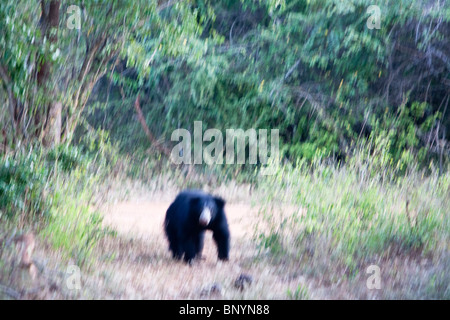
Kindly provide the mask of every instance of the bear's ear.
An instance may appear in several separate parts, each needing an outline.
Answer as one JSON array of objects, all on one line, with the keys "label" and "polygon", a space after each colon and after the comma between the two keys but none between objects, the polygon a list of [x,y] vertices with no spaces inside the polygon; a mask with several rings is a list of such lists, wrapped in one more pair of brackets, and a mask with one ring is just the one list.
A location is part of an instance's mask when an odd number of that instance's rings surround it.
[{"label": "bear's ear", "polygon": [[225,201],[225,200],[219,197],[214,197],[214,200],[216,204],[218,209],[220,210],[224,208],[226,202]]}]

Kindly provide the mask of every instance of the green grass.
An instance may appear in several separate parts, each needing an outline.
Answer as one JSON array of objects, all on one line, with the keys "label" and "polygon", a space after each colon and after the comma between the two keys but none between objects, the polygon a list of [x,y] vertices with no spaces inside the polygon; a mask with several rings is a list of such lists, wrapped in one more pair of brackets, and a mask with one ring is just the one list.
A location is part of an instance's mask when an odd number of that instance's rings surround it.
[{"label": "green grass", "polygon": [[397,257],[407,257],[414,259],[428,257],[441,263],[448,254],[448,244],[450,240],[450,173],[445,173],[439,176],[438,172],[432,172],[427,176],[413,170],[402,176],[388,179],[376,174],[362,174],[366,168],[347,165],[337,167],[321,164],[308,165],[301,163],[295,167],[288,165],[281,167],[275,175],[269,176],[261,182],[260,191],[267,193],[261,211],[262,224],[257,230],[257,238],[262,252],[268,253],[274,262],[298,261],[304,270],[309,270],[311,274],[334,273],[338,268],[345,270],[344,275],[354,277],[362,270],[361,266],[372,261],[383,261]]},{"label": "green grass", "polygon": [[[388,164],[390,160],[365,160],[367,155],[357,155],[339,167],[315,161],[312,165],[302,161],[296,165],[283,164],[273,176],[259,176],[254,186],[253,199],[262,199],[260,217],[256,230],[256,241],[260,248],[260,255],[255,257],[258,262],[267,257],[270,263],[281,266],[280,272],[296,276],[300,274],[331,284],[346,285],[352,281],[363,286],[366,267],[371,264],[382,264],[386,283],[400,283],[401,293],[394,291],[384,292],[384,298],[449,298],[448,271],[450,232],[449,212],[450,204],[450,170],[440,175],[432,167],[426,174],[414,168],[402,168],[402,175]],[[94,204],[93,197],[99,194],[99,188],[107,184],[107,178],[118,176],[117,181],[130,176],[130,171],[159,190],[178,189],[190,186],[221,185],[221,178],[200,168],[187,177],[183,169],[162,165],[152,160],[134,163],[128,159],[122,159],[112,166],[107,162],[90,157],[74,149],[62,147],[47,154],[29,153],[25,155],[0,159],[0,231],[8,235],[14,226],[20,232],[30,228],[43,240],[62,253],[65,258],[80,266],[89,266],[95,259],[94,250],[99,240],[111,230],[102,228],[102,218]],[[287,291],[288,299],[310,299],[308,288],[300,285],[296,289]],[[403,259],[407,263],[389,269],[397,258]],[[421,269],[419,277],[413,267],[409,270],[408,264],[412,261]],[[433,267],[421,267],[422,260],[427,260]],[[0,266],[6,262],[0,260]]]},{"label": "green grass", "polygon": [[287,297],[292,300],[308,300],[310,299],[308,291],[306,287],[301,284],[299,284],[295,291],[288,290],[287,293]]},{"label": "green grass", "polygon": [[18,153],[13,156],[6,156],[0,159],[0,220],[3,225],[15,225],[20,233],[26,229],[30,229],[44,240],[63,252],[66,257],[73,259],[75,263],[81,266],[89,261],[92,250],[99,239],[108,231],[101,228],[102,216],[92,208],[92,198],[106,173],[105,167],[98,166],[101,161],[95,162],[92,157],[76,148],[63,145],[46,153],[39,151],[31,150],[25,154]]},{"label": "green grass", "polygon": [[[57,182],[58,187],[54,195],[54,203],[51,209],[50,218],[41,230],[40,235],[56,248],[60,249],[64,252],[66,257],[73,259],[74,263],[80,266],[90,262],[90,257],[93,249],[99,239],[109,231],[102,228],[102,218],[99,212],[95,211],[90,205],[90,200],[92,189],[91,182],[82,187],[76,185],[76,183],[69,183],[64,186],[64,182],[67,178]],[[70,178],[73,182],[77,172],[73,172]]]}]

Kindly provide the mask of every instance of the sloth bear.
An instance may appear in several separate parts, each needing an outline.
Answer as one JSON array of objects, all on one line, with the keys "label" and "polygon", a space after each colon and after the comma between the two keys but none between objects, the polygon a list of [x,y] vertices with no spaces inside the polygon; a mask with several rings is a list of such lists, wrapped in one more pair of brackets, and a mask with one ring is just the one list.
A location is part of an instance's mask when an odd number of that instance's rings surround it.
[{"label": "sloth bear", "polygon": [[228,260],[229,256],[230,236],[228,225],[224,209],[225,201],[219,197],[215,197],[200,190],[187,190],[180,193],[167,210],[164,224],[165,232],[169,242],[169,248],[174,258],[179,260],[184,256],[184,262],[191,263],[194,258],[201,258],[203,247],[205,229],[213,231],[213,238],[217,246],[218,252],[218,258],[221,260]]}]

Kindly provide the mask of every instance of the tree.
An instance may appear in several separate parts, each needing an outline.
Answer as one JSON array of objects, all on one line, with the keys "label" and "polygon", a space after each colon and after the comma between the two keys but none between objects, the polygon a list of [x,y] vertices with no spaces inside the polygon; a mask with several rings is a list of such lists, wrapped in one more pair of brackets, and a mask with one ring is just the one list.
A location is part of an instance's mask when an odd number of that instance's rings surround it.
[{"label": "tree", "polygon": [[[172,130],[179,128],[192,129],[194,120],[203,120],[205,128],[279,128],[285,157],[294,161],[299,158],[312,159],[318,155],[342,160],[352,155],[357,145],[384,134],[390,141],[390,154],[394,164],[409,162],[413,157],[422,160],[449,155],[450,122],[447,109],[450,98],[447,78],[450,71],[450,49],[448,40],[450,17],[449,7],[441,1],[382,1],[378,3],[381,10],[380,30],[367,28],[372,3],[368,0],[337,1],[333,0],[297,0],[275,1],[243,0],[222,0],[213,2],[214,18],[207,22],[203,32],[204,37],[214,34],[219,41],[209,44],[201,60],[181,56],[174,60],[157,54],[150,76],[140,83],[133,82],[133,76],[117,77],[119,85],[134,94],[144,91],[142,109],[155,134],[168,142]],[[108,127],[126,127],[132,140],[119,138],[134,149],[140,142],[139,127],[125,117],[109,117]],[[120,102],[109,100],[108,114],[124,114],[124,108]]]},{"label": "tree", "polygon": [[[200,25],[195,11],[189,1],[109,0],[88,1],[42,0],[38,1],[18,0],[7,0],[0,3],[0,29],[3,30],[0,36],[0,76],[2,88],[7,95],[9,118],[8,130],[11,144],[38,142],[47,148],[62,141],[70,141],[77,124],[95,85],[107,72],[113,70],[119,61],[126,60],[143,74],[147,71],[156,53],[172,55],[181,54],[187,38],[195,38],[200,31]],[[80,22],[79,29],[75,22]]]}]

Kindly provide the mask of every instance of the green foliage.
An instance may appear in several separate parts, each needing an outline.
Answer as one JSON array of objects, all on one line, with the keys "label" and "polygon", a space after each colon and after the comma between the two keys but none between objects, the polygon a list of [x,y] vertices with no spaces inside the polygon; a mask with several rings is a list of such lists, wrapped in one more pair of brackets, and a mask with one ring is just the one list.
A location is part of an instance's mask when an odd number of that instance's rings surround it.
[{"label": "green foliage", "polygon": [[[74,147],[66,145],[60,145],[45,154],[32,150],[26,154],[18,153],[14,156],[7,156],[0,159],[0,219],[2,223],[18,224],[21,229],[27,226],[37,230],[44,239],[70,257],[74,258],[79,265],[89,263],[91,253],[97,241],[110,231],[103,228],[101,215],[92,208],[92,196],[104,175],[109,173],[104,161],[98,160],[90,154],[81,151],[81,147]],[[96,152],[101,157],[100,152]]]},{"label": "green foliage", "polygon": [[[262,213],[264,225],[257,237],[261,249],[273,257],[292,257],[300,262],[317,261],[325,256],[352,274],[359,264],[375,257],[439,254],[449,241],[449,200],[448,145],[450,122],[448,115],[449,34],[450,8],[441,1],[382,0],[377,3],[381,10],[381,29],[367,29],[369,0],[219,0],[162,1],[134,0],[61,1],[58,27],[45,34],[40,21],[45,15],[41,5],[49,1],[3,0],[0,4],[0,138],[0,220],[5,221],[38,221],[41,234],[79,263],[88,263],[93,246],[104,233],[99,215],[92,207],[92,195],[105,176],[117,174],[118,167],[131,177],[146,180],[169,168],[171,163],[152,148],[135,114],[134,101],[139,94],[145,121],[158,142],[170,148],[172,131],[181,127],[193,133],[194,121],[203,121],[203,129],[279,129],[282,157],[286,162],[275,175],[260,179],[258,166],[230,165],[197,168],[199,175],[207,175],[209,180],[232,179],[238,182],[249,182],[268,192]],[[23,151],[44,141],[50,107],[55,101],[62,104],[62,144],[48,151]],[[203,179],[185,177],[188,169],[182,167],[172,173],[179,187],[203,187]],[[81,30],[67,28],[70,4],[82,8]],[[296,291],[287,293],[292,299],[308,298],[308,291],[300,285]],[[36,80],[44,65],[48,66],[49,75],[42,84]],[[430,290],[442,291],[438,280],[430,283]]]},{"label": "green foliage", "polygon": [[294,300],[308,300],[310,299],[307,288],[305,287],[301,284],[299,284],[296,290],[293,292],[290,290],[287,291],[287,295],[289,299]]},{"label": "green foliage", "polygon": [[[140,49],[132,50],[137,58],[129,58],[128,65],[135,66],[137,74],[132,72],[124,76],[129,69],[118,67],[109,87],[110,98],[103,113],[89,114],[88,121],[96,128],[101,121],[103,127],[110,128],[112,140],[119,142],[122,149],[128,152],[147,148],[148,142],[139,124],[134,118],[133,102],[137,92],[141,94],[143,111],[151,131],[164,144],[171,146],[170,136],[175,129],[184,128],[192,132],[194,121],[203,121],[203,129],[216,128],[223,131],[227,128],[280,129],[283,158],[294,162],[303,158],[313,161],[318,149],[321,157],[342,160],[353,154],[360,144],[372,139],[389,139],[388,157],[403,170],[417,162],[425,166],[444,153],[444,162],[449,152],[435,148],[428,137],[437,131],[443,134],[442,127],[449,124],[441,114],[446,94],[438,82],[446,77],[439,58],[425,59],[426,53],[434,47],[445,47],[445,24],[449,24],[450,14],[436,3],[432,4],[436,11],[424,10],[425,2],[385,1],[378,3],[382,13],[382,29],[370,29],[365,26],[370,15],[366,11],[371,2],[362,0],[344,1],[323,0],[319,1],[292,0],[288,1],[223,1],[210,3],[199,1],[193,3],[186,23],[193,36],[171,41],[176,48],[154,50],[160,42],[152,40],[136,41]],[[416,55],[406,54],[400,43],[406,43]],[[147,61],[149,56],[153,59],[148,66],[138,60]],[[194,27],[195,16],[201,23]]]},{"label": "green foliage", "polygon": [[297,167],[283,166],[274,176],[270,176],[260,187],[273,194],[267,196],[266,211],[271,213],[263,216],[265,222],[259,234],[259,239],[262,249],[269,248],[272,255],[290,256],[301,261],[321,261],[325,256],[335,263],[343,265],[352,270],[362,261],[372,261],[377,257],[389,258],[400,255],[419,255],[432,253],[439,257],[450,237],[448,188],[450,188],[448,173],[440,176],[435,172],[427,179],[416,172],[410,173],[399,178],[390,178],[386,175],[380,180],[380,173],[366,171],[379,170],[379,167],[368,167],[354,160],[352,165],[335,168],[318,163],[312,166],[300,162]]},{"label": "green foliage", "polygon": [[92,191],[97,180],[94,178],[87,178],[81,169],[74,169],[69,178],[71,183],[67,183],[67,177],[57,177],[54,182],[58,187],[53,194],[54,203],[51,209],[50,218],[41,231],[41,235],[45,238],[57,249],[61,249],[67,258],[73,259],[76,264],[80,266],[91,262],[91,253],[98,241],[111,231],[102,227],[102,216],[91,207],[91,203]]},{"label": "green foliage", "polygon": [[263,249],[269,249],[271,253],[275,255],[284,253],[283,252],[283,248],[281,242],[280,237],[277,231],[276,230],[272,230],[267,234],[263,234],[262,232],[259,236],[259,239],[258,239]]},{"label": "green foliage", "polygon": [[[94,86],[103,75],[112,73],[115,65],[122,59],[139,74],[138,79],[134,79],[135,83],[142,84],[142,77],[148,76],[153,60],[165,57],[173,58],[184,54],[193,63],[199,63],[202,55],[208,48],[207,42],[200,40],[205,20],[213,14],[206,1],[202,15],[190,0],[177,3],[142,0],[136,1],[115,0],[81,1],[57,1],[58,9],[56,15],[58,26],[47,30],[45,20],[49,12],[49,1],[35,2],[10,0],[0,3],[0,29],[7,31],[0,34],[0,93],[8,93],[8,102],[2,108],[10,107],[9,119],[0,119],[9,136],[21,141],[32,142],[41,141],[49,113],[50,105],[57,101],[63,103],[62,114],[65,124],[61,133],[63,141],[70,141]],[[68,26],[77,13],[68,9],[73,5],[80,9],[80,29]],[[18,113],[23,117],[22,122],[17,119]]]},{"label": "green foliage", "polygon": [[67,144],[62,144],[49,151],[47,158],[51,165],[56,165],[66,172],[70,172],[78,167],[86,168],[88,160],[86,155],[82,153],[79,147],[71,146]]},{"label": "green foliage", "polygon": [[46,193],[49,172],[48,168],[44,166],[37,153],[31,151],[25,155],[7,156],[0,159],[0,219],[8,218],[12,218],[19,215],[26,219],[31,220],[37,217],[44,217],[48,215],[52,200]]}]

